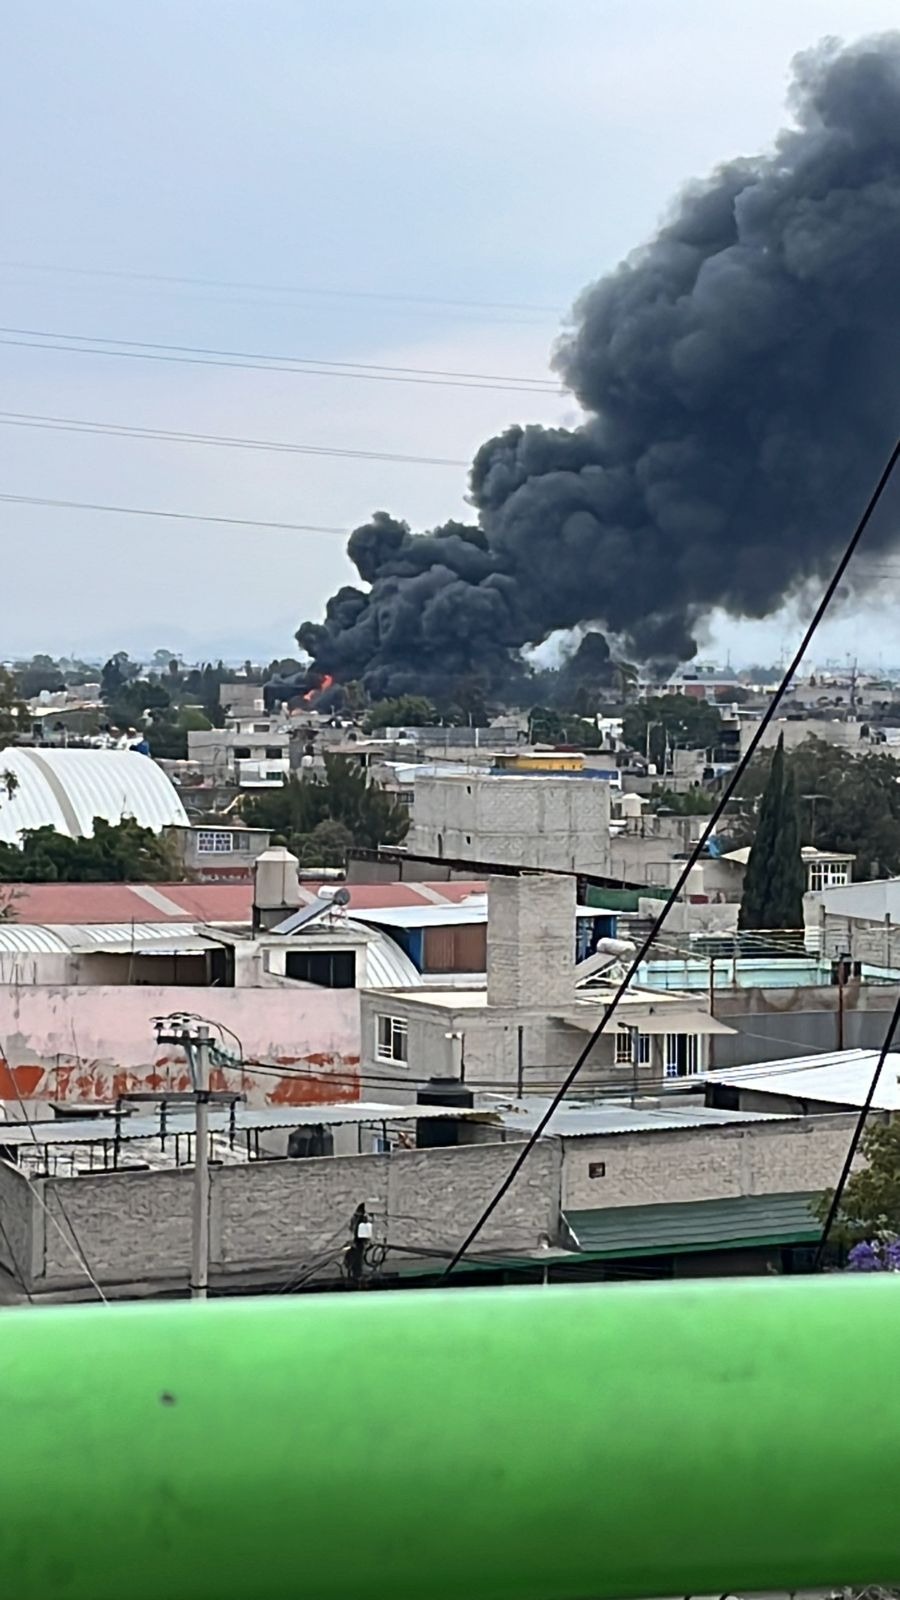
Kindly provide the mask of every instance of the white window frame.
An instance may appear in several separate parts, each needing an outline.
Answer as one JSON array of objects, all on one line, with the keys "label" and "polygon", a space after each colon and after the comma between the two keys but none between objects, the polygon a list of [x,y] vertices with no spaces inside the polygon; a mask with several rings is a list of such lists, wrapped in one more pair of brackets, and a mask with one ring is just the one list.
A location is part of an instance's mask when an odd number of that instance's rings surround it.
[{"label": "white window frame", "polygon": [[376,1015],[375,1038],[375,1051],[376,1059],[402,1065],[408,1065],[408,1019],[391,1014],[380,1013]]},{"label": "white window frame", "polygon": [[637,1054],[637,1065],[649,1065],[651,1058],[651,1036],[629,1028],[629,1032],[618,1032],[615,1041],[615,1064],[619,1066],[630,1066],[634,1064],[633,1050],[636,1044]]},{"label": "white window frame", "polygon": [[[697,1075],[700,1069],[700,1037],[695,1034],[680,1034],[670,1033],[665,1035],[664,1076],[668,1078],[689,1077]],[[679,1073],[677,1064],[678,1042],[683,1037],[686,1041],[686,1060],[684,1073]]]},{"label": "white window frame", "polygon": [[811,892],[819,892],[830,888],[845,886],[850,882],[849,864],[845,863],[822,861],[815,861],[810,864],[810,875],[809,884]]},{"label": "white window frame", "polygon": [[197,854],[216,855],[234,852],[234,833],[229,830],[210,828],[208,829],[199,829],[197,833]]}]

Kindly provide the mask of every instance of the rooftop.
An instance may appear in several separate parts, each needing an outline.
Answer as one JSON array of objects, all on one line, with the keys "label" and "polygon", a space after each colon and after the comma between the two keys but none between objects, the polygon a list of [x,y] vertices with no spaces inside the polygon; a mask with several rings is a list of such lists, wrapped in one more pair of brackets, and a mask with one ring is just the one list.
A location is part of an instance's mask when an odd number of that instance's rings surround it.
[{"label": "rooftop", "polygon": [[[4,902],[9,904],[12,920],[16,925],[31,924],[58,926],[62,924],[176,922],[243,924],[251,921],[253,885],[249,882],[206,884],[16,884],[3,887]],[[484,893],[485,883],[459,880],[454,882],[369,884],[350,884],[349,913],[391,907],[457,904],[471,894]],[[311,905],[321,884],[306,880],[300,887],[301,902]],[[134,759],[147,762],[146,756]]]},{"label": "rooftop", "polygon": [[22,831],[47,826],[70,838],[91,836],[95,817],[117,824],[126,816],[157,832],[170,823],[184,825],[189,821],[178,792],[160,767],[145,755],[129,750],[11,747],[0,751],[0,771],[11,774],[16,782],[0,807],[0,840],[17,845]]},{"label": "rooftop", "polygon": [[[602,1104],[565,1102],[553,1115],[545,1131],[546,1135],[571,1138],[720,1127],[755,1122],[767,1124],[790,1119],[776,1113],[730,1111],[706,1106],[691,1099],[658,1101],[648,1097],[633,1104],[627,1100]],[[551,1102],[541,1097],[530,1096],[496,1112],[496,1119],[506,1132],[520,1132],[524,1138],[537,1126]]]},{"label": "rooftop", "polygon": [[[705,1074],[708,1092],[722,1086],[803,1101],[827,1103],[849,1108],[861,1108],[864,1104],[879,1057],[877,1050],[855,1049],[749,1065]],[[887,1056],[871,1103],[874,1110],[900,1111],[900,1052],[891,1052]]]}]

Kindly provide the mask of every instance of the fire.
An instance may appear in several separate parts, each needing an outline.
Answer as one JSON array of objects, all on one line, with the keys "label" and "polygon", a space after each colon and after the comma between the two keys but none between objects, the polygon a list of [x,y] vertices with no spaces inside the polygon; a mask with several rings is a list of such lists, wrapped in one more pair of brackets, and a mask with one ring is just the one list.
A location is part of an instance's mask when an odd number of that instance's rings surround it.
[{"label": "fire", "polygon": [[310,704],[318,695],[332,687],[334,682],[333,676],[329,674],[324,674],[318,684],[304,693],[301,698],[303,703]]}]

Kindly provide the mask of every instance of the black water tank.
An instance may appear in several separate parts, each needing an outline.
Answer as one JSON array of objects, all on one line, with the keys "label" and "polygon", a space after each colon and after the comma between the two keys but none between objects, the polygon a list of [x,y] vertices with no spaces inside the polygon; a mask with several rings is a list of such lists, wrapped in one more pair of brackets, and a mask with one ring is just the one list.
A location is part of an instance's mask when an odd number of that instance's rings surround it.
[{"label": "black water tank", "polygon": [[287,1153],[289,1158],[303,1158],[329,1156],[334,1154],[334,1140],[332,1130],[322,1125],[307,1125],[294,1130],[289,1136]]},{"label": "black water tank", "polygon": [[[462,1109],[471,1109],[474,1104],[474,1093],[457,1079],[433,1078],[418,1090],[417,1103],[424,1106],[431,1105],[450,1106]],[[419,1148],[432,1148],[458,1145],[460,1123],[451,1117],[436,1118],[421,1118],[417,1124],[416,1143]]]}]

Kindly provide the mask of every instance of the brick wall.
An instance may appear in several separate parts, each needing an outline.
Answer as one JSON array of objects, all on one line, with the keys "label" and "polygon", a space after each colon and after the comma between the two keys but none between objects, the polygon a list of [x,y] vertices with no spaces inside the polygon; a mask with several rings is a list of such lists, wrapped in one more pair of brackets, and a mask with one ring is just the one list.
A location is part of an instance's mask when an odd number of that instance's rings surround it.
[{"label": "brick wall", "polygon": [[[775,1123],[573,1139],[565,1141],[562,1190],[564,1207],[583,1209],[689,1202],[762,1194],[823,1190],[833,1185],[846,1154],[855,1121],[853,1115],[835,1114]],[[590,1178],[590,1164],[603,1163],[605,1176]]]},{"label": "brick wall", "polygon": [[5,1161],[0,1160],[0,1218],[4,1228],[0,1235],[0,1262],[13,1278],[29,1280],[33,1267],[34,1229],[34,1198],[22,1174]]},{"label": "brick wall", "polygon": [[[400,1151],[392,1155],[263,1162],[211,1170],[210,1269],[212,1281],[287,1279],[328,1250],[335,1250],[348,1240],[351,1213],[364,1200],[376,1216],[376,1240],[414,1250],[453,1251],[502,1181],[515,1155],[514,1146],[497,1143],[444,1149]],[[140,1292],[188,1285],[190,1261],[192,1171],[99,1174],[43,1182],[48,1217],[14,1169],[0,1162],[0,1202],[9,1188],[21,1210],[20,1222],[6,1222],[18,1260],[30,1258],[30,1229],[36,1228],[39,1247],[32,1285],[39,1290],[85,1290],[86,1278],[70,1239],[73,1229],[93,1275],[104,1286]],[[478,1248],[513,1252],[537,1249],[543,1239],[555,1240],[558,1228],[561,1152],[555,1140],[539,1146],[487,1225]]]},{"label": "brick wall", "polygon": [[416,779],[411,844],[414,851],[447,858],[570,871],[578,869],[602,874],[608,871],[610,849],[609,830],[610,801],[608,785],[600,780],[576,777],[524,776],[507,777],[474,773],[461,776]]},{"label": "brick wall", "polygon": [[574,938],[576,895],[574,878],[548,875],[520,877],[492,877],[488,883],[487,976],[488,1003],[493,1006],[569,1008],[574,995]]}]

